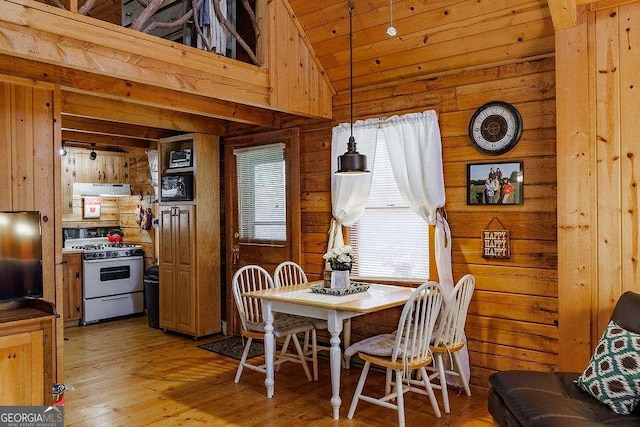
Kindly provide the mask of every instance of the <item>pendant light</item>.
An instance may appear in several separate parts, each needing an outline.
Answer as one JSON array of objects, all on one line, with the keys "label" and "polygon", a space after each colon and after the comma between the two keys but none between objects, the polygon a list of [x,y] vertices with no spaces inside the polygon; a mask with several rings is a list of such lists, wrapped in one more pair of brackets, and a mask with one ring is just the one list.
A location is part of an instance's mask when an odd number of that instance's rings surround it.
[{"label": "pendant light", "polygon": [[90,153],[90,157],[89,155],[90,160],[96,160],[97,156],[97,153],[95,151],[96,144],[91,144],[91,147],[92,151]]},{"label": "pendant light", "polygon": [[393,25],[393,0],[390,0],[390,24],[386,31],[386,34],[391,37],[395,36],[397,35],[397,31],[395,27]]},{"label": "pendant light", "polygon": [[64,141],[65,140],[61,141],[61,148],[59,150],[59,155],[62,156],[66,156],[67,152],[65,148],[65,144]]},{"label": "pendant light", "polygon": [[336,172],[337,175],[357,175],[370,173],[367,169],[367,164],[366,156],[357,152],[355,139],[353,135],[353,45],[353,22],[352,15],[354,7],[351,0],[348,5],[350,30],[349,31],[349,47],[350,55],[349,59],[350,67],[350,121],[351,131],[347,146],[347,151],[342,155],[338,157],[338,169]]}]

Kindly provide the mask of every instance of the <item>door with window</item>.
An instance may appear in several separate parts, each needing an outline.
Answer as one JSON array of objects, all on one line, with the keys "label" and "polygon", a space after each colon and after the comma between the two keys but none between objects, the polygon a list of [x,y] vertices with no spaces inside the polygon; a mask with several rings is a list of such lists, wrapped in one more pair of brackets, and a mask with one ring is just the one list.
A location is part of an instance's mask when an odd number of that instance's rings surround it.
[{"label": "door with window", "polygon": [[300,263],[301,253],[299,144],[298,129],[285,130],[225,139],[225,212],[226,234],[227,317],[229,331],[236,333],[240,331],[239,322],[232,291],[232,277],[237,270],[246,265],[260,265],[272,274],[278,264],[283,261],[290,260]]}]

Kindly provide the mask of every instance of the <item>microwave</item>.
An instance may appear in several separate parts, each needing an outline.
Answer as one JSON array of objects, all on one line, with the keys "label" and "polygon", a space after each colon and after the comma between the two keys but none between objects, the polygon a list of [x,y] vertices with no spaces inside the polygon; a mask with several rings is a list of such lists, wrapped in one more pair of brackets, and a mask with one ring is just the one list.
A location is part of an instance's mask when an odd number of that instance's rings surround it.
[{"label": "microwave", "polygon": [[161,178],[161,202],[174,201],[189,201],[193,200],[193,173],[183,173],[181,174],[174,174],[166,175]]},{"label": "microwave", "polygon": [[187,149],[175,150],[171,151],[169,157],[169,168],[188,167],[192,167],[192,149],[186,148]]}]

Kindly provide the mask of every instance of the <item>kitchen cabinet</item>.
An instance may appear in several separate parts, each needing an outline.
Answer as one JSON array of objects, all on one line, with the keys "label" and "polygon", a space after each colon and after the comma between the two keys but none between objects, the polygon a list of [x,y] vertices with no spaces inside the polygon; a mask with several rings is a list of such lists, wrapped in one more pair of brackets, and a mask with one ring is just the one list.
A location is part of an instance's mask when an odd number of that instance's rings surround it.
[{"label": "kitchen cabinet", "polygon": [[195,333],[195,318],[196,310],[195,303],[196,295],[194,271],[195,267],[195,249],[192,245],[192,240],[195,236],[195,207],[191,205],[181,206],[163,206],[160,210],[160,287],[160,327],[167,329],[191,334]]},{"label": "kitchen cabinet", "polygon": [[63,294],[64,296],[63,317],[64,322],[71,321],[75,321],[79,322],[82,316],[82,253],[68,253],[63,255],[63,263],[62,267],[63,273]]},{"label": "kitchen cabinet", "polygon": [[117,153],[112,153],[100,152],[93,161],[91,159],[90,152],[80,151],[75,151],[66,155],[74,157],[74,182],[93,183],[127,183],[129,179],[128,170],[128,156]]},{"label": "kitchen cabinet", "polygon": [[55,311],[51,305],[40,300],[36,300],[35,307],[29,302],[8,303],[9,309],[0,309],[0,376],[2,387],[0,387],[0,402],[4,405],[18,405],[23,406],[48,405],[52,403],[52,387],[55,380],[53,364],[54,358],[54,327]]},{"label": "kitchen cabinet", "polygon": [[73,213],[73,183],[129,183],[129,158],[127,154],[121,153],[115,153],[99,151],[95,159],[91,160],[91,150],[67,147],[67,155],[62,158],[62,211],[63,215],[69,215]]},{"label": "kitchen cabinet", "polygon": [[[189,134],[159,141],[160,182],[164,176],[187,173],[192,175],[192,200],[170,201],[161,197],[159,205],[159,292],[160,328],[186,334],[197,338],[221,331],[220,233],[219,152],[219,140],[217,136],[200,134]],[[189,167],[169,168],[170,152],[191,148],[192,163]]]}]

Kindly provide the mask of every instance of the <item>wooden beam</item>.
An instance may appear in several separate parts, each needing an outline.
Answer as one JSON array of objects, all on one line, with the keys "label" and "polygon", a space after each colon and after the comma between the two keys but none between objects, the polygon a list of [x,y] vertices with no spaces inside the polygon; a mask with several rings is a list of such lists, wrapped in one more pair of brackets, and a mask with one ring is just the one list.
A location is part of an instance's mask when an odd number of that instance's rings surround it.
[{"label": "wooden beam", "polygon": [[577,0],[548,0],[548,4],[555,30],[560,30],[573,27],[577,24]]},{"label": "wooden beam", "polygon": [[143,148],[147,149],[156,147],[156,143],[152,141],[147,141],[138,139],[119,136],[95,134],[77,131],[63,130],[62,133],[62,139],[65,143],[65,146],[75,146],[72,142],[77,142],[84,143],[79,145],[86,148],[86,144],[96,144],[96,146],[107,147],[126,147]]},{"label": "wooden beam", "polygon": [[63,131],[79,131],[108,136],[123,136],[128,138],[152,141],[177,135],[180,132],[163,129],[128,124],[111,121],[97,120],[74,116],[62,115],[62,127]]},{"label": "wooden beam", "polygon": [[577,4],[587,4],[589,12],[593,12],[598,10],[612,8],[621,6],[632,3],[635,3],[639,0],[577,0]]},{"label": "wooden beam", "polygon": [[186,132],[195,132],[219,135],[225,135],[225,123],[217,119],[161,109],[154,107],[130,104],[123,101],[109,99],[85,94],[62,91],[62,109],[68,115],[146,126],[168,129]]},{"label": "wooden beam", "polygon": [[[592,252],[598,246],[594,241],[597,229],[593,199],[592,195],[596,193],[595,152],[591,145],[592,132],[594,128],[591,107],[594,103],[592,82],[590,76],[589,39],[587,19],[581,15],[580,24],[557,32],[556,37],[556,66],[557,178],[558,185],[557,192],[558,309],[559,329],[559,360],[558,369],[562,371],[579,371],[588,363],[592,349],[590,337],[593,315],[590,311],[597,271],[597,255]],[[572,189],[580,189],[579,193]]]},{"label": "wooden beam", "polygon": [[548,0],[548,4],[554,26],[556,31],[573,27],[577,25],[578,7],[585,4],[590,12],[608,8],[613,8],[639,1],[637,0]]},{"label": "wooden beam", "polygon": [[38,81],[50,82],[61,85],[66,91],[76,91],[103,95],[114,99],[172,110],[269,128],[277,128],[280,123],[275,112],[266,109],[244,105],[238,103],[214,99],[203,96],[180,92],[166,88],[161,88],[103,75],[99,75],[50,64],[43,63],[4,54],[0,54],[0,74],[13,75]]}]

